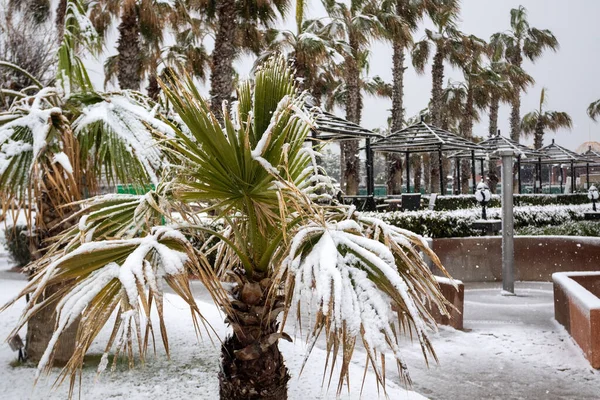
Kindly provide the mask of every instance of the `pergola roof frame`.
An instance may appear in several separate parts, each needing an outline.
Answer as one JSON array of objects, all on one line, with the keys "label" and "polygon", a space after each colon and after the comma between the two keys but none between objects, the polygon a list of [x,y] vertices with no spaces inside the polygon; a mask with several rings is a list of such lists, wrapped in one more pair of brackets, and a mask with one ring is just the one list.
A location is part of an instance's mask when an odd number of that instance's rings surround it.
[{"label": "pergola roof frame", "polygon": [[[522,161],[529,158],[533,158],[537,161],[539,157],[545,158],[544,154],[536,150],[531,149],[507,137],[498,134],[476,144],[486,149],[483,153],[484,154],[476,152],[475,159],[494,159],[501,158],[495,153],[504,150],[512,150],[515,154],[516,157],[520,157]],[[453,158],[471,158],[471,152],[461,151],[451,156]]]},{"label": "pergola roof frame", "polygon": [[540,149],[539,152],[543,154],[543,156],[536,159],[528,159],[522,162],[527,163],[556,164],[585,164],[593,161],[580,155],[555,143],[554,139],[552,139],[552,143]]},{"label": "pergola roof frame", "polygon": [[417,123],[397,131],[386,137],[375,141],[371,144],[371,148],[375,151],[380,152],[413,153],[423,153],[439,151],[445,152],[463,150],[483,150],[482,147],[468,140],[450,132],[427,124],[423,120]]},{"label": "pergola roof frame", "polygon": [[315,117],[316,125],[312,131],[314,135],[310,137],[311,140],[332,141],[371,139],[379,139],[383,136],[352,122],[325,111],[318,107],[313,107],[308,110]]}]

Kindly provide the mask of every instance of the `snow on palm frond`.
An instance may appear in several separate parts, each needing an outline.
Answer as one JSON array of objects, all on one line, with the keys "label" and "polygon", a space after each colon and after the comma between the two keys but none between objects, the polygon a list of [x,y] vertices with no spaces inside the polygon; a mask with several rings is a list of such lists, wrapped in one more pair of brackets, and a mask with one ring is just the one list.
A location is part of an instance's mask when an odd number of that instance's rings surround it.
[{"label": "snow on palm frond", "polygon": [[304,192],[311,201],[318,203],[329,203],[335,198],[337,191],[334,185],[334,180],[328,176],[324,168],[318,165],[317,157],[323,157],[320,153],[311,148],[306,147],[301,150],[310,156],[310,164],[301,174],[297,181],[297,188]]},{"label": "snow on palm frond", "polygon": [[[155,227],[148,235],[138,238],[84,243],[73,251],[54,257],[43,271],[34,277],[20,295],[30,294],[33,304],[41,296],[46,285],[61,283],[60,298],[56,306],[57,326],[50,342],[38,366],[39,371],[47,370],[52,365],[52,357],[61,334],[66,329],[80,316],[91,321],[87,329],[78,331],[76,352],[70,363],[74,366],[81,366],[86,351],[100,328],[107,322],[114,310],[118,307],[120,316],[115,321],[115,332],[107,346],[107,352],[116,344],[115,362],[119,353],[128,354],[132,364],[134,351],[133,344],[135,338],[139,349],[139,356],[143,361],[145,348],[148,344],[148,330],[151,330],[150,311],[152,302],[156,302],[164,345],[168,353],[168,342],[162,314],[162,280],[166,281],[177,293],[189,302],[194,320],[199,313],[190,291],[187,276],[190,257],[194,257],[190,242],[178,231],[168,227]],[[26,310],[15,332],[41,307],[54,300],[54,296]],[[83,256],[87,260],[83,266],[79,261]],[[142,332],[145,328],[146,332],[143,339]]]},{"label": "snow on palm frond", "polygon": [[[168,137],[174,137],[174,131],[170,126],[156,117],[156,110],[158,106],[151,107],[147,100],[142,96],[133,92],[124,91],[116,93],[109,93],[101,96],[82,109],[80,115],[73,123],[73,128],[76,135],[81,138],[83,146],[97,158],[103,158],[104,164],[100,163],[95,166],[99,168],[104,167],[109,177],[116,175],[119,181],[126,182],[132,178],[142,181],[144,174],[154,185],[158,184],[158,178],[159,170],[163,167],[164,161],[161,149],[157,146],[153,131]],[[130,163],[118,163],[119,168],[114,164],[114,160],[119,161],[123,158],[130,158]],[[96,135],[104,134],[103,140],[98,143]],[[106,152],[113,157],[106,157]]]},{"label": "snow on palm frond", "polygon": [[427,336],[427,326],[435,326],[424,299],[431,299],[441,310],[445,310],[445,302],[439,292],[430,272],[415,250],[415,245],[426,248],[426,244],[415,235],[390,226],[378,220],[364,218],[349,209],[349,218],[338,221],[330,220],[324,223],[314,222],[300,229],[292,241],[282,268],[289,274],[289,283],[293,289],[293,297],[288,297],[288,301],[296,302],[300,308],[305,301],[319,306],[315,324],[312,329],[312,347],[323,330],[327,341],[328,354],[333,352],[332,371],[338,351],[342,349],[342,363],[338,391],[342,388],[355,345],[355,340],[360,337],[367,353],[367,360],[372,366],[380,383],[384,384],[385,362],[379,358],[390,352],[397,362],[403,378],[410,382],[398,343],[398,331],[396,324],[404,331],[415,332],[426,357],[428,352],[436,358]]}]

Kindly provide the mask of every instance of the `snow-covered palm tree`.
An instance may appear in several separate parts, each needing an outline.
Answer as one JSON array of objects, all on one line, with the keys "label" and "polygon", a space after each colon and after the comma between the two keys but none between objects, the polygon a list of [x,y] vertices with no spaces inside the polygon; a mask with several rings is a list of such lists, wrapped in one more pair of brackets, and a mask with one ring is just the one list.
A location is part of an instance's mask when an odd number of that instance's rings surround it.
[{"label": "snow-covered palm tree", "polygon": [[[33,260],[39,260],[48,246],[55,246],[53,237],[73,224],[66,219],[80,208],[75,202],[97,193],[101,178],[113,183],[157,184],[164,157],[160,150],[152,145],[156,135],[173,134],[170,126],[154,117],[155,104],[139,93],[129,91],[105,93],[95,91],[77,54],[79,49],[94,47],[97,36],[86,17],[84,7],[76,0],[68,0],[66,8],[64,37],[58,50],[58,67],[55,87],[45,87],[27,72],[17,66],[0,62],[0,67],[9,68],[28,77],[35,84],[18,92],[3,93],[13,101],[6,112],[0,113],[0,193],[3,199],[3,212],[12,207],[20,208],[33,222],[31,240]],[[42,356],[54,329],[54,306],[47,306],[34,316],[28,325],[26,348],[29,359],[37,362]],[[38,301],[45,300],[52,304],[62,285],[51,285]],[[74,330],[70,346],[63,346],[56,361],[67,361],[74,349]]]},{"label": "snow-covered palm tree", "polygon": [[[380,383],[384,381],[384,360],[386,356],[397,362],[401,376],[408,379],[397,336],[410,331],[421,343],[425,357],[435,354],[427,337],[427,326],[433,323],[427,307],[445,309],[446,303],[420,252],[427,254],[440,268],[439,261],[420,236],[335,204],[323,205],[323,200],[331,199],[329,179],[318,172],[312,147],[303,145],[315,121],[303,111],[304,95],[299,92],[290,66],[280,57],[269,60],[256,71],[253,82],[242,82],[237,89],[238,102],[223,108],[223,126],[211,111],[209,102],[202,98],[191,79],[175,79],[162,87],[177,114],[171,126],[176,136],[160,144],[174,163],[157,188],[143,195],[109,195],[93,198],[73,217],[80,222],[62,234],[55,248],[40,261],[42,270],[21,293],[30,295],[34,303],[49,285],[63,284],[57,309],[58,326],[39,367],[46,369],[60,334],[81,316],[75,353],[63,373],[75,379],[88,347],[116,309],[120,314],[98,369],[105,369],[111,352],[115,363],[119,355],[143,359],[149,340],[151,310],[156,306],[162,338],[168,351],[167,330],[162,312],[164,283],[189,303],[196,328],[202,316],[189,288],[190,273],[197,275],[225,314],[233,333],[223,340],[220,386],[221,399],[286,399],[289,375],[278,347],[279,339],[292,340],[285,331],[285,321],[291,306],[317,307],[312,346],[319,333],[324,334],[330,356],[341,358],[340,390],[343,386],[357,340],[364,345],[367,364],[372,366]],[[24,312],[20,327],[35,314],[37,308],[31,306]],[[213,237],[202,245],[193,245],[195,237],[206,235]]]}]

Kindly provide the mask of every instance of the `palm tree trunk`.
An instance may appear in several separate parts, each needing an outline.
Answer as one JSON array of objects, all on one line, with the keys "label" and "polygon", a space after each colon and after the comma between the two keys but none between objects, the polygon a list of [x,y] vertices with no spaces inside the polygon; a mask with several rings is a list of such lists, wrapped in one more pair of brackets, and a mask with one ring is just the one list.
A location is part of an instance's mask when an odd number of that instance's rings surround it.
[{"label": "palm tree trunk", "polygon": [[233,62],[235,58],[235,37],[236,27],[235,0],[217,0],[217,11],[218,25],[215,40],[215,44],[212,56],[211,83],[210,91],[211,101],[211,108],[214,114],[220,117],[223,101],[229,101],[233,92],[234,86],[234,73]]},{"label": "palm tree trunk", "polygon": [[151,74],[150,75],[148,79],[147,94],[152,100],[157,101],[161,91],[156,74],[156,72],[155,72]]},{"label": "palm tree trunk", "polygon": [[222,345],[221,362],[221,370],[219,374],[220,400],[287,400],[287,383],[290,378],[281,353],[278,347],[278,340],[282,338],[291,341],[288,335],[279,331],[279,325],[277,321],[278,309],[283,306],[283,299],[269,295],[271,287],[269,279],[261,279],[259,283],[246,281],[232,295],[236,300],[232,314],[227,318],[227,322],[233,327],[233,334],[227,338]]},{"label": "palm tree trunk", "polygon": [[[511,104],[511,114],[510,118],[511,132],[511,139],[520,142],[521,130],[521,120],[520,111],[521,101],[520,94],[521,91],[517,85],[515,85],[515,93],[512,99]],[[513,56],[510,61],[514,65],[521,68],[522,60],[521,51],[521,47],[517,46]]]},{"label": "palm tree trunk", "polygon": [[540,119],[538,119],[535,130],[534,135],[534,147],[537,151],[543,147],[544,125]]},{"label": "palm tree trunk", "polygon": [[[443,90],[444,68],[443,62],[444,54],[441,49],[438,48],[433,60],[432,71],[432,88],[431,109],[432,125],[439,127],[442,125],[442,102]],[[429,157],[429,170],[424,172],[430,176],[428,189],[433,193],[439,191],[439,174],[440,168],[438,155],[435,153],[431,153]]]},{"label": "palm tree trunk", "polygon": [[[66,227],[63,222],[66,215],[58,213],[50,200],[52,193],[48,190],[42,193],[38,202],[34,236],[30,244],[32,262],[39,259],[43,256],[42,250],[48,245],[46,241]],[[26,342],[25,348],[28,361],[35,363],[39,362],[47,347],[54,332],[56,316],[55,309],[59,299],[57,299],[40,310],[30,318],[27,325]],[[66,330],[61,335],[53,359],[53,365],[64,366],[71,357],[75,349],[75,342],[79,321],[78,319]],[[47,288],[38,303],[51,296],[61,289],[61,285],[57,284]],[[52,187],[52,185],[45,186]]]},{"label": "palm tree trunk", "polygon": [[121,89],[139,90],[141,79],[141,63],[140,34],[135,2],[128,1],[123,3],[121,22],[118,28],[119,34],[118,44],[117,48],[118,52],[118,69],[117,73],[119,84]]},{"label": "palm tree trunk", "polygon": [[[360,125],[361,115],[360,72],[357,62],[358,52],[358,44],[352,33],[349,36],[349,45],[352,50],[352,54],[346,57],[345,63],[346,67],[346,119]],[[344,166],[342,165],[344,190],[347,195],[354,195],[358,194],[360,169],[358,153],[359,149],[359,145],[357,140],[350,140],[341,142],[341,149],[343,153]]]},{"label": "palm tree trunk", "polygon": [[57,30],[58,36],[58,40],[59,44],[62,40],[64,35],[64,27],[65,19],[67,4],[67,0],[59,0],[56,10],[56,17],[55,22]]},{"label": "palm tree trunk", "polygon": [[[392,120],[391,131],[395,132],[402,129],[404,116],[403,101],[403,82],[405,67],[404,68],[405,54],[405,47],[402,41],[396,39],[393,43],[393,67],[392,71],[393,77],[392,110]],[[388,194],[397,194],[401,193],[402,177],[402,159],[400,155],[395,153],[388,153],[386,156],[386,163],[388,167],[387,174],[387,190]],[[397,9],[401,9],[401,3],[397,2]]]},{"label": "palm tree trunk", "polygon": [[[465,104],[465,113],[461,120],[460,127],[461,135],[468,140],[472,138],[474,111],[474,104],[473,91],[470,84],[467,93],[467,98]],[[461,162],[461,171],[462,175],[465,179],[461,180],[461,192],[464,194],[468,193],[470,186],[467,177],[471,176],[471,162]],[[476,180],[475,176],[472,176],[472,180]]]},{"label": "palm tree trunk", "polygon": [[[499,100],[497,96],[493,96],[491,100],[489,115],[489,137],[496,135],[498,131],[498,122]],[[496,160],[490,159],[488,166],[488,183],[491,193],[495,194],[496,190],[497,184],[500,180],[497,173]]]}]

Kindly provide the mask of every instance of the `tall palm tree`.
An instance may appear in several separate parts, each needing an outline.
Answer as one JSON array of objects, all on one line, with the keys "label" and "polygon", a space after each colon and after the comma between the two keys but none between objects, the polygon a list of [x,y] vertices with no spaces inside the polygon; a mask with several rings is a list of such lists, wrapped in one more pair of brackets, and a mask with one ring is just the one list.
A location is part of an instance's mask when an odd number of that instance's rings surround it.
[{"label": "tall palm tree", "polygon": [[[413,34],[416,30],[419,22],[422,18],[425,5],[425,1],[393,0],[383,0],[381,7],[381,11],[378,15],[386,29],[386,39],[392,43],[393,53],[392,59],[393,63],[392,69],[393,83],[393,88],[391,118],[391,131],[395,132],[402,129],[404,118],[404,109],[403,104],[404,90],[405,52],[413,43]],[[389,194],[397,194],[401,192],[402,169],[402,160],[399,154],[386,154],[387,176],[387,188]]]},{"label": "tall palm tree", "polygon": [[156,68],[164,38],[164,34],[169,16],[176,11],[176,8],[184,6],[182,2],[171,3],[158,0],[127,0],[123,1],[109,0],[102,0],[91,3],[90,18],[98,33],[104,38],[116,17],[119,18],[117,49],[117,54],[108,58],[105,62],[105,77],[107,83],[116,75],[120,89],[139,90],[142,80],[146,77],[155,79],[157,73]]},{"label": "tall palm tree", "polygon": [[331,33],[328,26],[324,25],[321,20],[306,20],[296,34],[288,30],[281,30],[271,29],[267,31],[265,37],[266,47],[255,62],[255,66],[261,65],[263,61],[277,53],[285,54],[293,63],[296,71],[296,76],[301,79],[300,89],[309,91],[318,104],[321,101],[322,93],[319,80],[319,76],[324,68],[335,71],[343,60],[343,55],[349,51],[347,43]]},{"label": "tall palm tree", "polygon": [[[425,356],[434,353],[424,328],[431,321],[426,304],[430,302],[444,310],[446,305],[437,284],[418,252],[423,251],[442,269],[438,259],[420,237],[354,211],[348,207],[315,203],[314,186],[307,184],[317,166],[303,144],[314,121],[300,109],[305,101],[298,91],[291,70],[283,59],[272,59],[256,72],[254,83],[244,82],[238,88],[239,100],[231,115],[225,110],[222,127],[190,79],[162,86],[183,124],[174,128],[176,137],[164,143],[170,155],[181,163],[155,190],[141,196],[100,196],[85,204],[78,216],[84,220],[60,236],[64,247],[54,249],[41,273],[22,291],[36,299],[47,285],[68,280],[62,295],[55,338],[81,314],[76,351],[63,373],[74,380],[83,363],[85,353],[114,310],[120,313],[101,365],[108,364],[108,351],[143,358],[148,341],[141,334],[147,328],[139,323],[152,318],[151,308],[157,307],[164,344],[168,345],[167,330],[162,312],[163,280],[190,305],[195,324],[201,314],[189,286],[189,271],[196,273],[225,314],[234,332],[224,340],[219,378],[221,399],[286,399],[289,376],[277,344],[280,339],[291,340],[277,320],[282,311],[284,322],[291,304],[310,306],[302,300],[312,294],[317,311],[312,340],[324,329],[328,349],[341,356],[341,371],[338,392],[342,389],[357,338],[365,344],[366,362],[376,369],[380,384],[383,380],[384,354],[389,354],[397,364],[402,378],[409,379],[396,340],[399,332],[415,330]],[[193,247],[189,238],[204,234],[211,235],[220,242],[215,246]],[[214,266],[207,261],[210,251],[217,252]],[[24,323],[36,309],[29,309],[20,324]],[[136,335],[141,347],[138,352],[133,346]],[[212,218],[217,225],[200,223]],[[54,347],[49,346],[46,355],[51,356]],[[170,223],[161,226],[162,217]]]},{"label": "tall palm tree", "polygon": [[[146,146],[153,141],[153,131],[171,132],[167,125],[153,117],[151,110],[155,105],[136,93],[102,93],[94,91],[77,53],[80,48],[94,49],[96,36],[89,29],[89,21],[85,21],[85,8],[76,0],[68,0],[63,40],[58,51],[57,87],[45,87],[31,76],[34,85],[20,92],[8,110],[0,115],[0,192],[6,201],[3,205],[3,211],[14,204],[28,216],[27,220],[35,220],[31,233],[32,258],[37,262],[45,258],[42,249],[55,246],[53,237],[73,224],[67,219],[80,208],[73,203],[96,191],[102,176],[110,182],[135,182],[143,184],[153,181],[157,183],[157,173],[162,167],[161,155],[155,150],[146,150]],[[29,320],[26,347],[29,360],[40,361],[53,333],[55,299],[64,286],[60,283],[49,287],[42,297],[29,303],[32,308],[42,300],[49,304]],[[65,363],[74,351],[74,336],[77,329],[76,323],[70,333],[66,335],[55,359]],[[29,75],[26,71],[16,68],[19,72]]]},{"label": "tall palm tree", "polygon": [[[362,100],[360,79],[361,73],[361,68],[366,62],[365,57],[369,56],[367,49],[371,40],[383,37],[384,27],[377,18],[378,8],[378,3],[371,0],[351,0],[349,4],[330,0],[324,0],[324,5],[330,19],[330,26],[343,34],[348,44],[350,52],[345,55],[344,65],[345,101],[346,119],[357,124],[361,123],[362,109]],[[359,150],[358,140],[348,140],[341,143],[342,155],[342,183],[345,193],[351,195],[358,194],[359,178],[360,167],[358,154]]]},{"label": "tall palm tree", "polygon": [[[491,41],[493,45],[503,48],[506,55],[506,59],[512,64],[520,68],[522,67],[523,58],[526,58],[533,62],[540,58],[546,49],[557,51],[559,47],[558,41],[552,32],[546,29],[539,29],[530,27],[527,17],[527,10],[522,6],[511,10],[510,30],[506,32],[497,33],[492,36]],[[513,88],[516,91],[510,103],[512,104],[510,121],[511,127],[511,138],[516,141],[520,141],[521,125],[520,109],[522,88],[516,83]]]},{"label": "tall palm tree", "polygon": [[593,102],[588,106],[587,111],[588,116],[593,120],[596,121],[596,117],[600,116],[600,99]]},{"label": "tall palm tree", "polygon": [[534,135],[534,147],[536,150],[542,148],[545,130],[556,132],[561,129],[572,129],[572,120],[568,113],[564,112],[547,110],[545,108],[547,99],[546,98],[546,90],[544,87],[541,91],[539,105],[538,109],[525,114],[521,123],[521,129],[525,135]]},{"label": "tall palm tree", "polygon": [[[500,103],[510,103],[515,94],[526,90],[527,87],[534,84],[534,79],[521,68],[504,60],[501,55],[492,48],[492,54],[490,57],[490,64],[484,71],[482,77],[485,90],[489,96],[489,113],[488,136],[491,137],[497,134],[498,130],[498,115]],[[499,178],[497,172],[496,160],[490,159],[488,167],[488,179],[491,192],[495,193]],[[513,89],[516,84],[521,90]]]},{"label": "tall palm tree", "polygon": [[[426,10],[435,27],[435,31],[425,29],[425,38],[414,44],[411,54],[413,65],[418,73],[424,73],[432,48],[435,49],[432,66],[432,86],[430,108],[432,125],[441,126],[442,120],[442,101],[444,74],[444,62],[454,60],[452,56],[458,42],[460,43],[462,34],[457,27],[457,21],[460,5],[458,0],[440,0],[427,3]],[[429,170],[431,175],[429,190],[434,191],[439,187],[439,163],[437,155],[430,157],[431,161]]]},{"label": "tall palm tree", "polygon": [[284,17],[289,7],[289,0],[270,0],[266,1],[246,0],[209,0],[208,2],[196,1],[202,6],[209,19],[215,26],[215,41],[212,56],[211,81],[210,93],[212,111],[220,117],[223,101],[230,101],[234,88],[235,74],[233,63],[240,50],[249,49],[258,55],[261,49],[262,41],[260,28],[270,28],[276,21],[278,15]]}]

